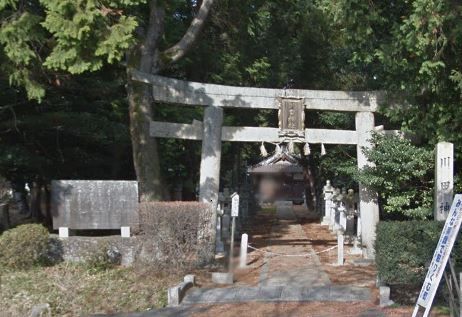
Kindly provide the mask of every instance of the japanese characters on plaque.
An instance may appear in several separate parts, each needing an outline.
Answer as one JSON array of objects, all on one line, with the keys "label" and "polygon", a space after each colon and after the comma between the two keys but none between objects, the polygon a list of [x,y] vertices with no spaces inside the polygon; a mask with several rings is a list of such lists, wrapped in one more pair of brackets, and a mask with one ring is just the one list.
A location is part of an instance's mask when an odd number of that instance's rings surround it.
[{"label": "japanese characters on plaque", "polygon": [[279,135],[280,139],[284,142],[297,141],[304,141],[305,137],[304,124],[305,119],[304,104],[304,98],[286,97],[278,97],[277,100],[279,108],[278,114],[279,124]]},{"label": "japanese characters on plaque", "polygon": [[435,174],[435,183],[434,216],[435,220],[445,220],[448,216],[453,198],[453,168],[454,155],[453,144],[448,142],[441,142],[436,145]]}]

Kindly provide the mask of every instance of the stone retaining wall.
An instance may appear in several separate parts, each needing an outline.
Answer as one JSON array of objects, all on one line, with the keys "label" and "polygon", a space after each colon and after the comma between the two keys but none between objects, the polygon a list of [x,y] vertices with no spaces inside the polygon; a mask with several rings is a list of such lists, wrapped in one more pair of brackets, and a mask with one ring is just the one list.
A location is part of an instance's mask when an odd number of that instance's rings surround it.
[{"label": "stone retaining wall", "polygon": [[141,236],[135,236],[128,238],[123,238],[119,236],[104,236],[100,237],[80,236],[73,236],[63,239],[54,234],[50,236],[50,243],[49,258],[55,261],[83,262],[93,257],[97,254],[103,252],[108,252],[110,259],[122,265],[128,266],[132,265],[135,261],[140,261],[149,262],[153,255],[147,256],[146,247],[146,239]]}]

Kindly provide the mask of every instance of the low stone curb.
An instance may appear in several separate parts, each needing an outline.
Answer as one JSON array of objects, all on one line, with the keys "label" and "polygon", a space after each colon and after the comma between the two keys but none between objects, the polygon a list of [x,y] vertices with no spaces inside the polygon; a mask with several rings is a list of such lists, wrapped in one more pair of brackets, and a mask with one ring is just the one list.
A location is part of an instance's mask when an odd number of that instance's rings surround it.
[{"label": "low stone curb", "polygon": [[363,287],[339,286],[303,287],[274,286],[276,287],[256,287],[222,288],[207,288],[191,290],[183,299],[183,304],[202,304],[225,303],[251,302],[255,301],[260,302],[299,301],[330,301],[343,302],[370,301],[372,297],[370,289]]},{"label": "low stone curb", "polygon": [[195,282],[195,276],[190,274],[185,276],[183,281],[176,285],[168,289],[168,306],[171,307],[179,306],[182,300],[185,295],[187,290],[194,286]]}]

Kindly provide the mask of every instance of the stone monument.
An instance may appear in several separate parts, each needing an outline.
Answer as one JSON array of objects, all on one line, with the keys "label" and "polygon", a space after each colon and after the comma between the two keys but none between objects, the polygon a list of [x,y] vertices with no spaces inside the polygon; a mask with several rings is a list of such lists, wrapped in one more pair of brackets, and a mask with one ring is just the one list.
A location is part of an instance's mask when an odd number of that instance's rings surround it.
[{"label": "stone monument", "polygon": [[136,181],[64,180],[54,180],[51,185],[51,200],[52,206],[53,228],[58,229],[60,237],[67,237],[69,234],[69,229],[84,230],[93,229],[120,229],[123,237],[130,237],[130,228],[139,224],[138,201],[138,186]]}]

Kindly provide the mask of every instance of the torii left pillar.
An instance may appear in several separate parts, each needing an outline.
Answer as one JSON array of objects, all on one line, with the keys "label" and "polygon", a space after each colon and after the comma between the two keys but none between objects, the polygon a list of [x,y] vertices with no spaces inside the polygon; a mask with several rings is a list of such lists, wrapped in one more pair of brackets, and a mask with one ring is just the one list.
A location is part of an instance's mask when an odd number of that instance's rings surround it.
[{"label": "torii left pillar", "polygon": [[200,170],[200,184],[199,201],[204,202],[211,203],[213,210],[217,209],[219,186],[221,153],[223,113],[223,109],[215,106],[209,106],[205,108],[203,122],[203,131],[202,146]]},{"label": "torii left pillar", "polygon": [[211,220],[210,233],[208,234],[212,240],[213,249],[207,254],[210,261],[215,253],[217,213],[220,172],[221,150],[222,124],[223,122],[223,109],[218,107],[209,106],[204,110],[202,148],[200,170],[200,186],[199,201],[210,204],[212,209]]}]

